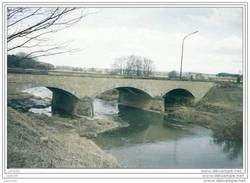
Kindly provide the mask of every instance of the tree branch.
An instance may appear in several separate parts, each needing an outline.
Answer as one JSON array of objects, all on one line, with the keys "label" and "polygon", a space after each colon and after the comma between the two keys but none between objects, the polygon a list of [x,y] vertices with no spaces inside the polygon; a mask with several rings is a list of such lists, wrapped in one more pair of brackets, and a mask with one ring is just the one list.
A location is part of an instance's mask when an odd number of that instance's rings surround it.
[{"label": "tree branch", "polygon": [[39,8],[30,14],[24,17],[23,17],[16,21],[8,25],[8,27],[10,27],[18,23],[19,22],[29,18],[35,15],[41,8]]},{"label": "tree branch", "polygon": [[83,13],[82,9],[78,8],[19,8],[8,8],[7,16],[8,24],[8,34],[7,38],[8,46],[8,51],[12,51],[23,48],[27,49],[27,53],[26,57],[37,57],[54,55],[59,54],[76,51],[76,49],[66,49],[67,47],[62,44],[58,45],[52,44],[48,45],[40,44],[50,41],[46,35],[57,32],[66,28],[70,27],[76,23],[80,21],[91,13]]}]

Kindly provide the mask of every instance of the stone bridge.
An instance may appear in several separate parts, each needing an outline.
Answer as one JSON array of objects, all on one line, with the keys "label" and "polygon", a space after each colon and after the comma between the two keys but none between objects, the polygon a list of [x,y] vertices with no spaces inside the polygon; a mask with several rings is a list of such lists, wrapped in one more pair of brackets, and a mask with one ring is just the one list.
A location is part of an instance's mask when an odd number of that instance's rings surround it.
[{"label": "stone bridge", "polygon": [[90,105],[90,109],[92,105],[90,101],[94,99],[98,95],[106,91],[113,89],[117,89],[119,92],[119,103],[129,106],[140,108],[146,110],[158,111],[162,112],[166,110],[168,101],[171,101],[171,94],[191,99],[192,104],[196,104],[200,100],[201,100],[214,84],[210,82],[175,81],[167,80],[143,79],[132,79],[104,77],[85,76],[58,74],[60,75],[50,74],[46,75],[40,74],[26,74],[8,73],[7,86],[9,95],[10,92],[19,92],[29,88],[38,87],[46,87],[53,92],[52,103],[52,110],[57,111],[63,111],[70,113],[81,115],[93,115],[91,112],[86,114],[85,108]]}]

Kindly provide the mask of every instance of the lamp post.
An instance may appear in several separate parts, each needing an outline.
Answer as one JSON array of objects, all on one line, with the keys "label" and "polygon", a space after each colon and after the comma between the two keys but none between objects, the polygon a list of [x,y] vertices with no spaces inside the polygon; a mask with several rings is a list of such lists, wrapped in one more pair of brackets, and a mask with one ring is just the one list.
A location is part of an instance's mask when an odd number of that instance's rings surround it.
[{"label": "lamp post", "polygon": [[180,75],[180,81],[182,78],[182,68],[183,60],[184,46],[184,42],[186,38],[194,34],[198,33],[198,31],[197,31],[190,33],[183,38],[182,45],[181,59]]}]

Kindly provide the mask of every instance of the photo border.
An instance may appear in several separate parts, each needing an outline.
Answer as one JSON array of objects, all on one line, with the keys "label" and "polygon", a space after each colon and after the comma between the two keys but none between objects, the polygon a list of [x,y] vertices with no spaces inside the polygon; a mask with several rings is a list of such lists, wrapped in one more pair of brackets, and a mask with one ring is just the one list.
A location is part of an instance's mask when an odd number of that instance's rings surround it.
[{"label": "photo border", "polygon": [[[2,156],[2,178],[5,179],[11,178],[20,179],[25,179],[34,177],[30,175],[38,175],[43,174],[43,177],[35,177],[36,178],[62,178],[60,177],[44,177],[44,175],[56,175],[60,174],[75,175],[84,175],[83,177],[77,176],[77,178],[112,178],[116,177],[123,178],[145,178],[145,175],[153,174],[155,178],[175,178],[190,179],[199,178],[204,179],[204,175],[208,175],[205,178],[213,177],[220,178],[221,175],[239,175],[238,179],[241,177],[248,178],[248,146],[247,142],[248,136],[248,113],[247,115],[248,107],[248,69],[248,52],[247,54],[248,46],[248,2],[201,2],[203,3],[195,2],[184,2],[186,3],[178,2],[112,2],[88,2],[84,3],[76,2],[2,2],[2,17],[3,25],[2,30],[3,34],[2,49],[3,57],[2,77],[3,81],[2,108],[3,115],[2,116],[3,121],[2,136],[2,147],[3,151]],[[13,6],[23,6],[27,7],[40,6],[52,7],[54,6],[59,7],[79,6],[77,7],[96,8],[242,8],[242,58],[243,84],[243,151],[243,169],[195,169],[198,172],[188,172],[193,169],[147,169],[149,168],[141,169],[127,169],[123,168],[117,169],[83,169],[79,168],[65,169],[61,168],[51,169],[40,169],[36,168],[24,169],[7,169],[7,127],[7,53],[7,30],[5,29],[6,25],[6,8]],[[120,172],[120,170],[130,170],[134,171],[143,170],[142,172],[132,173]],[[26,170],[41,170],[44,172],[27,173]],[[58,172],[48,173],[52,170],[63,170],[67,172]],[[168,170],[168,172],[157,171],[155,170]],[[78,172],[72,172],[72,170],[82,170]],[[72,179],[73,177],[67,177],[63,176],[64,179],[68,178]],[[172,177],[164,177],[167,175],[172,175]],[[181,175],[187,177],[175,177]],[[172,170],[177,170],[177,172],[172,172]],[[101,175],[101,177],[96,177],[96,175]],[[108,172],[114,170],[117,172]],[[121,177],[121,175],[126,175],[125,177]],[[93,170],[98,172],[91,172]],[[139,177],[133,175],[140,175]],[[70,171],[72,173],[66,173]],[[28,175],[26,177],[22,175]],[[88,170],[91,170],[89,173]],[[108,175],[110,176],[103,176]],[[186,176],[191,175],[193,176]]]}]

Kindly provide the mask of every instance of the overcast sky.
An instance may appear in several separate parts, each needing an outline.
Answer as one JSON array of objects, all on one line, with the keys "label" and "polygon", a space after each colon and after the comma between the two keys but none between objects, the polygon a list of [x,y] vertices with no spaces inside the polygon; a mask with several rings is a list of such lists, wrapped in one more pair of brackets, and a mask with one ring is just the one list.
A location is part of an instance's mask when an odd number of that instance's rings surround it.
[{"label": "overcast sky", "polygon": [[64,65],[86,67],[109,68],[117,57],[126,56],[132,54],[148,57],[154,61],[156,70],[163,71],[179,70],[180,66],[181,48],[182,40],[185,35],[195,31],[199,32],[187,38],[185,42],[183,69],[184,72],[193,72],[214,73],[223,72],[238,73],[242,71],[242,10],[239,8],[126,8],[100,8],[96,14],[92,14],[87,17],[81,22],[68,29],[59,32],[53,35],[56,40],[63,41],[70,40],[72,48],[79,48],[83,51],[41,58],[39,60],[56,65]]}]

